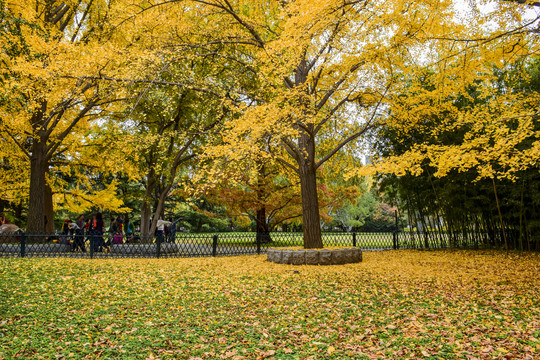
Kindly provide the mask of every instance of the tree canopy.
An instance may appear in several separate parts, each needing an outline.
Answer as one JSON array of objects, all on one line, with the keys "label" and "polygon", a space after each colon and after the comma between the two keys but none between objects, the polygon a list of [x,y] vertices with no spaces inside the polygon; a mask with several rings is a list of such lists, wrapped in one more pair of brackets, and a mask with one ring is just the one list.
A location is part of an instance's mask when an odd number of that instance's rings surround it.
[{"label": "tree canopy", "polygon": [[[165,199],[183,178],[187,191],[216,182],[225,167],[239,167],[249,158],[271,170],[282,165],[281,174],[296,177],[300,195],[305,248],[322,247],[319,194],[327,174],[337,170],[348,178],[375,172],[419,175],[428,159],[436,177],[474,169],[479,178],[515,178],[519,172],[534,167],[538,163],[540,144],[536,127],[538,92],[521,86],[533,77],[538,49],[536,4],[514,1],[455,3],[437,0],[397,1],[297,0],[293,1],[197,0],[147,2],[142,0],[80,1],[33,0],[31,6],[21,0],[0,4],[2,33],[0,109],[1,123],[2,194],[21,194],[20,187],[28,188],[28,231],[44,231],[44,215],[52,216],[52,194],[61,192],[77,198],[107,199],[119,209],[123,204],[114,201],[115,182],[98,189],[90,181],[103,172],[125,172],[119,164],[130,164],[129,177],[146,181],[147,196],[145,219],[154,211],[154,223],[163,210]],[[411,139],[418,132],[431,134],[401,151],[389,151],[367,168],[355,161],[370,135],[382,128],[397,134],[393,139]],[[103,154],[103,138],[120,144],[122,161],[109,162]],[[445,141],[448,133],[460,132],[460,142]],[[247,181],[252,184],[262,167],[257,165]],[[19,181],[12,181],[15,173],[22,174]]]}]

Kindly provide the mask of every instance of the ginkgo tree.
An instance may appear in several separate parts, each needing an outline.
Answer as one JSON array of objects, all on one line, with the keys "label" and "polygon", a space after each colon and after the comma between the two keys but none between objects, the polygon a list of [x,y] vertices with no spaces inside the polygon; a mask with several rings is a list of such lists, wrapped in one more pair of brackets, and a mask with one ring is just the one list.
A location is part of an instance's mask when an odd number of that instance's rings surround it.
[{"label": "ginkgo tree", "polygon": [[[222,172],[215,174],[220,177],[215,186],[206,187],[206,197],[212,202],[221,206],[227,210],[227,214],[235,218],[244,217],[255,224],[257,239],[263,242],[271,242],[270,232],[275,230],[278,226],[283,226],[287,223],[295,223],[302,219],[302,204],[298,179],[293,172],[271,159],[242,159],[242,164],[224,164],[219,161],[217,166],[222,168]],[[331,220],[330,212],[342,206],[347,201],[352,201],[358,194],[358,187],[347,184],[338,184],[332,183],[331,179],[320,174],[322,178],[317,187],[321,216],[326,222]]]},{"label": "ginkgo tree", "polygon": [[201,94],[188,90],[182,90],[175,87],[171,89],[153,89],[142,99],[138,101],[134,111],[129,116],[133,121],[125,126],[125,135],[121,141],[125,150],[128,155],[126,161],[132,164],[142,176],[145,192],[141,212],[141,233],[144,238],[155,231],[159,217],[163,215],[165,204],[168,198],[178,185],[181,176],[188,168],[192,168],[202,147],[226,114],[214,97],[209,98]]},{"label": "ginkgo tree", "polygon": [[[207,158],[235,160],[255,151],[280,163],[298,176],[301,196],[305,248],[322,247],[317,179],[318,170],[347,146],[352,146],[372,128],[395,119],[405,119],[404,128],[415,126],[424,114],[435,114],[449,110],[446,100],[473,83],[484,83],[483,92],[491,91],[485,66],[500,65],[536,51],[534,36],[528,33],[537,23],[522,16],[522,9],[530,5],[517,2],[498,2],[496,12],[471,11],[464,20],[451,3],[438,0],[396,1],[276,0],[258,1],[236,0],[179,0],[150,2],[138,0],[96,1],[72,1],[34,0],[31,7],[25,1],[16,1],[2,7],[2,47],[8,50],[1,53],[3,79],[1,113],[3,141],[16,145],[30,163],[30,205],[28,230],[38,232],[43,230],[46,181],[51,159],[60,151],[71,153],[97,119],[111,106],[122,103],[134,84],[143,83],[149,86],[166,86],[203,93],[216,99],[230,112],[219,135],[205,146]],[[498,112],[503,111],[505,120],[512,115],[531,119],[534,97],[502,93],[496,112],[488,110],[465,116],[483,121],[495,133],[496,144],[504,144],[508,131],[497,132]],[[423,156],[436,156],[438,149],[412,152],[399,163],[389,162],[392,171],[416,171],[415,161]],[[417,77],[426,66],[436,67],[435,91],[418,91]],[[447,164],[457,157],[470,158],[467,151],[456,152],[451,149],[440,163]],[[197,168],[210,179],[216,170],[208,161]],[[517,143],[523,133],[530,134],[531,128],[525,120],[515,133]],[[181,62],[195,65],[176,72],[173,65]],[[403,94],[405,89],[414,95],[407,102],[394,94]],[[484,154],[495,157],[499,148],[487,146]],[[520,156],[507,163],[512,166],[527,157]],[[348,176],[358,174],[353,168]],[[520,112],[524,104],[528,113]]]},{"label": "ginkgo tree", "polygon": [[[232,158],[243,155],[247,151],[259,151],[258,142],[265,140],[273,151],[267,155],[293,171],[299,178],[302,202],[304,244],[306,248],[322,248],[319,207],[317,195],[317,169],[347,145],[360,137],[377,123],[395,81],[397,72],[407,71],[407,60],[418,56],[422,43],[436,36],[440,36],[458,27],[453,21],[451,3],[440,1],[391,2],[375,1],[243,1],[211,0],[207,1],[171,1],[144,7],[133,15],[146,19],[156,18],[159,13],[162,21],[157,27],[169,47],[164,56],[175,56],[189,54],[194,57],[214,56],[216,68],[225,68],[233,63],[242,71],[237,74],[250,74],[253,80],[248,84],[236,82],[234,89],[245,98],[236,106],[242,115],[231,119],[222,134],[222,144],[207,148],[209,156]],[[334,139],[330,145],[318,150],[321,137]],[[206,78],[200,87],[214,83],[219,90],[221,83]],[[181,15],[164,17],[164,11]],[[185,15],[196,11],[197,17]]]},{"label": "ginkgo tree", "polygon": [[[540,134],[537,129],[540,94],[536,91],[524,91],[522,84],[528,83],[532,77],[531,69],[536,66],[539,47],[537,31],[540,21],[536,3],[510,1],[492,2],[490,7],[472,11],[463,32],[468,37],[449,34],[430,48],[431,62],[415,64],[407,74],[400,74],[403,80],[390,105],[385,124],[386,129],[403,138],[413,138],[415,132],[426,131],[429,141],[418,141],[403,153],[392,153],[364,170],[397,175],[423,173],[422,164],[429,162],[434,169],[434,176],[442,177],[454,171],[474,171],[478,173],[477,179],[506,179],[515,180],[518,172],[536,167],[540,158]],[[445,140],[452,132],[459,133],[462,140],[458,143]]]},{"label": "ginkgo tree", "polygon": [[[80,157],[85,155],[84,143],[87,135],[93,132],[96,122],[112,105],[117,103],[126,95],[117,84],[87,77],[104,73],[115,74],[124,69],[129,56],[122,43],[125,39],[115,34],[109,25],[121,7],[117,3],[99,0],[79,1],[36,0],[1,2],[0,6],[2,34],[0,40],[3,49],[0,53],[1,86],[0,91],[0,137],[11,150],[1,156],[9,158],[13,165],[27,170],[17,176],[17,182],[28,185],[28,213],[27,232],[40,233],[53,230],[53,182],[51,169],[69,174],[75,169],[70,163],[81,163]],[[104,164],[98,158],[92,164]],[[129,69],[137,67],[133,61]],[[24,164],[15,165],[15,160]],[[108,187],[113,194],[114,187]]]}]

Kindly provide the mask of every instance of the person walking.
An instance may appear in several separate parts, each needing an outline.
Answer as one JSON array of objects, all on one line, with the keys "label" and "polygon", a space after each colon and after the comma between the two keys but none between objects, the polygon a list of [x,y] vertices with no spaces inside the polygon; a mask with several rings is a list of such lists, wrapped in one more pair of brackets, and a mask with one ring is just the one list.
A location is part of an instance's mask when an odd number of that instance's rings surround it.
[{"label": "person walking", "polygon": [[170,220],[171,222],[169,226],[168,227],[168,242],[173,243],[175,242],[175,240],[177,229],[177,224],[176,224],[178,220],[174,221],[174,220],[172,217]]},{"label": "person walking", "polygon": [[72,248],[69,250],[73,251],[72,234],[73,230],[70,228],[70,224],[72,223],[70,219],[65,219],[61,229],[60,243],[68,245]]},{"label": "person walking", "polygon": [[118,217],[117,217],[114,223],[112,243],[115,244],[123,244],[123,220],[120,216]]},{"label": "person walking", "polygon": [[156,233],[156,241],[158,241],[162,243],[164,239],[164,236],[165,226],[167,226],[171,224],[171,223],[172,222],[163,220],[161,216],[160,216],[157,222]]},{"label": "person walking", "polygon": [[125,225],[126,243],[128,243],[133,242],[134,228],[133,222],[129,219],[128,215],[125,215],[124,220]]},{"label": "person walking", "polygon": [[103,251],[104,241],[103,237],[104,225],[102,214],[99,212],[94,215],[94,218],[92,230],[92,231],[94,238],[94,251],[97,252],[101,252]]},{"label": "person walking", "polygon": [[85,224],[84,215],[80,215],[77,219],[75,223],[75,234],[73,250],[76,251],[78,247],[82,252],[86,252],[85,246],[84,243],[84,230]]}]

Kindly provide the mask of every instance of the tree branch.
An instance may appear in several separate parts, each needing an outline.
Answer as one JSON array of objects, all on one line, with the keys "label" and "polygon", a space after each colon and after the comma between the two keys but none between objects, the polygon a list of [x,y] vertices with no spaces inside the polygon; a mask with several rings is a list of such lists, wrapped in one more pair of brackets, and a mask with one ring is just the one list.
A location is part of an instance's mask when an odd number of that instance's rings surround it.
[{"label": "tree branch", "polygon": [[350,136],[337,145],[332,151],[325,156],[325,157],[315,164],[315,169],[317,169],[325,162],[338,152],[340,149],[350,142],[356,139],[363,134],[368,130],[374,127],[372,123],[374,119],[378,109],[390,88],[390,86],[388,86],[384,94],[382,94],[373,112],[371,117],[367,123],[363,128],[363,129]]},{"label": "tree branch", "polygon": [[46,151],[46,157],[47,161],[51,159],[54,153],[63,140],[86,114],[89,111],[93,108],[99,99],[97,94],[79,113],[71,122],[67,128],[57,136],[55,140],[49,145]]},{"label": "tree branch", "polygon": [[293,144],[291,140],[286,137],[281,137],[282,145],[292,158],[298,161],[299,155],[297,147]]},{"label": "tree branch", "polygon": [[85,10],[80,19],[77,23],[77,27],[74,32],[71,39],[71,42],[74,42],[79,32],[86,17],[89,13],[90,9],[92,6],[94,0],[90,0]]},{"label": "tree branch", "polygon": [[329,99],[338,89],[346,80],[350,74],[357,70],[359,67],[365,63],[365,61],[360,61],[362,62],[357,63],[350,68],[347,73],[345,73],[342,77],[342,78],[335,82],[333,86],[326,93],[316,106],[317,110],[320,110],[326,103]]},{"label": "tree branch", "polygon": [[[30,160],[30,156],[31,157],[28,151],[23,147],[9,130],[6,125],[5,127],[4,125],[4,130],[10,137],[13,141],[23,152]],[[0,121],[0,125],[2,123],[1,119]]]},{"label": "tree branch", "polygon": [[341,23],[342,22],[338,21],[335,26],[331,34],[308,65],[307,68],[308,73],[313,67],[316,63],[320,57],[325,51],[326,49],[330,50],[331,46],[331,44],[337,35],[339,31],[339,27]]},{"label": "tree branch", "polygon": [[349,101],[351,101],[352,100],[348,96],[344,98],[330,110],[330,112],[326,117],[326,118],[321,121],[315,128],[314,133],[317,134],[325,123],[329,121],[329,120],[337,111],[344,104]]},{"label": "tree branch", "polygon": [[253,26],[248,24],[242,20],[234,10],[232,6],[228,0],[224,0],[224,1],[228,6],[228,8],[215,5],[213,5],[219,8],[221,8],[226,11],[232,16],[236,19],[237,22],[249,31],[258,43],[260,48],[264,48],[265,44],[265,43],[259,35],[255,30]]},{"label": "tree branch", "polygon": [[227,95],[223,95],[219,93],[212,90],[193,86],[188,84],[175,82],[153,80],[131,79],[120,78],[116,78],[105,76],[86,76],[78,77],[66,75],[64,78],[78,79],[85,80],[103,80],[117,82],[125,82],[137,84],[153,84],[160,85],[177,86],[200,92],[209,94],[217,97],[222,99],[226,98],[230,100],[235,104],[239,104],[237,101],[231,98]]},{"label": "tree branch", "polygon": [[294,171],[295,171],[296,174],[298,174],[300,173],[298,168],[297,168],[288,162],[281,158],[277,157],[275,157],[276,160],[287,167],[288,167]]},{"label": "tree branch", "polygon": [[340,143],[329,153],[315,165],[315,169],[317,169],[325,162],[338,152],[344,146],[350,142],[356,139],[367,131],[373,127],[373,125],[369,124],[362,128],[363,129],[352,135],[347,138]]}]

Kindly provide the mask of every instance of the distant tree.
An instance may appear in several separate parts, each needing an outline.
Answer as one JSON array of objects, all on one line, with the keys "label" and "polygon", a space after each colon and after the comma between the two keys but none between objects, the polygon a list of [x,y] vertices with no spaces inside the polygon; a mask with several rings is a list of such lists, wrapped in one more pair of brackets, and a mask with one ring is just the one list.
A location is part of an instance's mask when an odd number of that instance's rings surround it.
[{"label": "distant tree", "polygon": [[[28,194],[28,214],[27,231],[31,233],[41,233],[52,230],[54,214],[53,204],[54,182],[53,177],[60,172],[69,175],[78,168],[70,163],[76,163],[87,154],[79,147],[92,129],[93,121],[103,115],[104,111],[122,98],[117,85],[91,76],[106,73],[117,73],[128,58],[119,51],[112,51],[121,37],[105,36],[104,32],[110,30],[108,21],[116,16],[114,12],[117,8],[101,1],[60,2],[47,0],[19,1],[0,2],[0,42],[2,50],[0,57],[0,143],[0,158],[9,160],[11,168],[24,169],[16,178],[18,183],[27,188],[23,193]],[[57,164],[68,159],[68,163]]]}]

